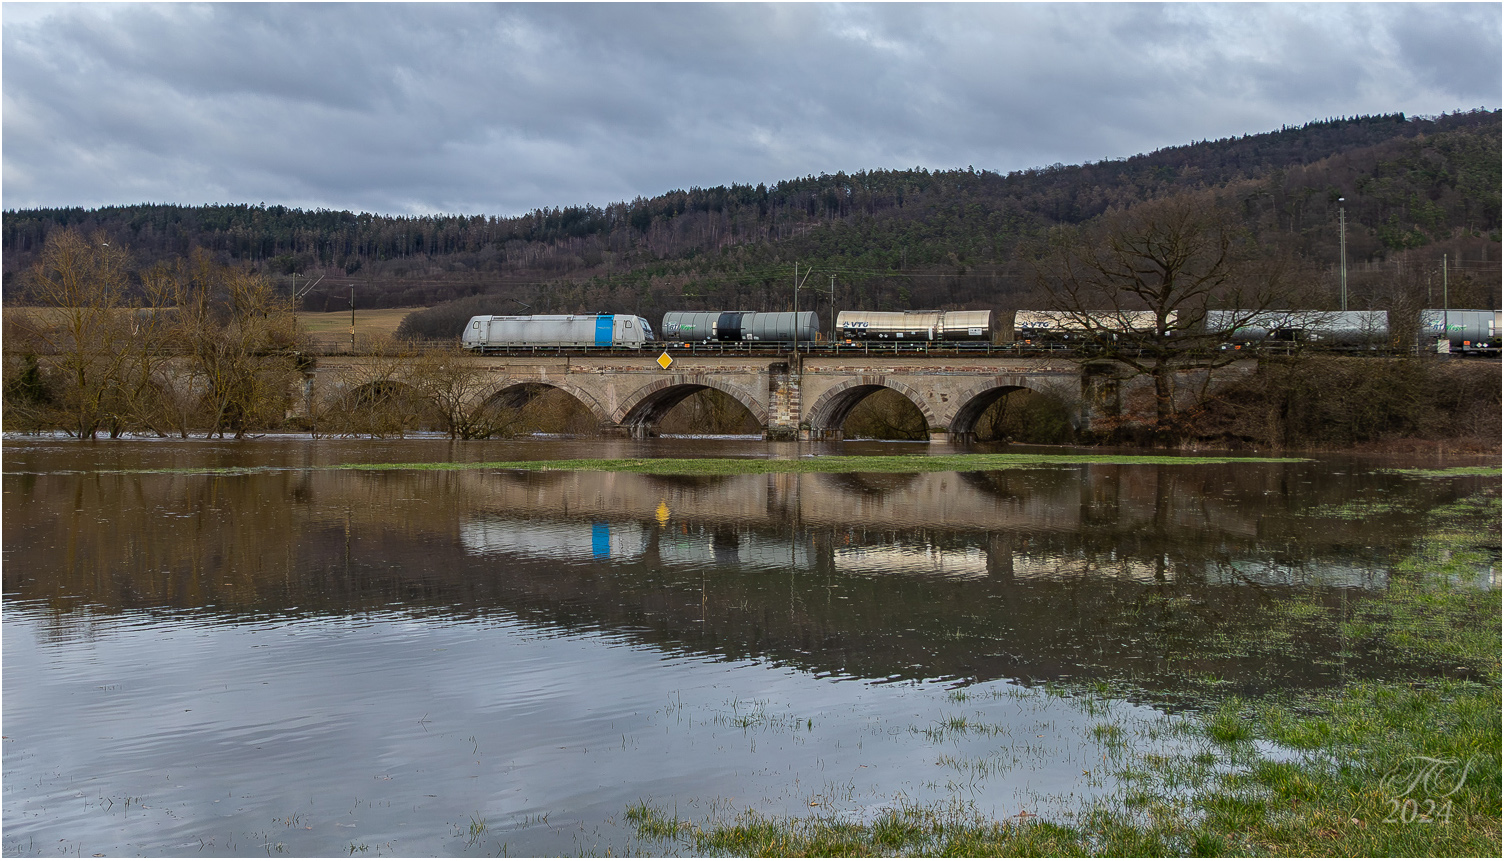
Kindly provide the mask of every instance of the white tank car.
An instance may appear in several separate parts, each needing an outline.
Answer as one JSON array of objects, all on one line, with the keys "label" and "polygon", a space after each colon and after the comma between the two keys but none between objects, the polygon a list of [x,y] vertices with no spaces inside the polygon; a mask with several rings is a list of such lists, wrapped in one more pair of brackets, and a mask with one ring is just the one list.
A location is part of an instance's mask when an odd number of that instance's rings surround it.
[{"label": "white tank car", "polygon": [[[1015,341],[1058,340],[1067,341],[1080,340],[1089,333],[1123,333],[1127,334],[1153,332],[1157,324],[1157,315],[1151,311],[1115,311],[1109,310],[1078,312],[1017,310],[1014,317],[1013,334]],[[1167,314],[1166,325],[1174,328],[1178,318],[1174,310]]]},{"label": "white tank car", "polygon": [[993,337],[993,314],[992,310],[972,311],[950,311],[929,310],[893,312],[873,311],[843,311],[838,314],[837,325],[838,336],[843,339],[856,341],[879,340],[926,341],[991,341]]},{"label": "white tank car", "polygon": [[632,315],[616,314],[587,314],[583,315],[541,315],[477,316],[470,319],[461,338],[463,348],[481,351],[514,347],[641,347],[647,342],[655,340],[653,332],[646,319]]}]

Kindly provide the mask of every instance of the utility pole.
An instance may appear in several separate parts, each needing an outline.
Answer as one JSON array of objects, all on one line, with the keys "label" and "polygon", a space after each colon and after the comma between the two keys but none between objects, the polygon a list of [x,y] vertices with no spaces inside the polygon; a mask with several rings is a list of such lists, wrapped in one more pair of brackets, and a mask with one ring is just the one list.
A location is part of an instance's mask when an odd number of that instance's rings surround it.
[{"label": "utility pole", "polygon": [[356,350],[355,327],[355,288],[353,284],[350,289],[350,298],[351,320],[350,334],[351,340],[351,353],[354,354]]},{"label": "utility pole", "polygon": [[1448,282],[1447,276],[1448,268],[1448,258],[1446,253],[1443,254],[1442,271],[1443,305],[1444,306],[1443,331],[1444,338],[1448,339],[1448,349],[1451,353],[1451,338],[1449,326],[1449,315]]},{"label": "utility pole", "polygon": [[830,285],[829,292],[831,308],[831,315],[832,333],[831,340],[834,345],[836,338],[835,321],[836,317],[835,304],[835,297],[834,274],[830,276]]},{"label": "utility pole", "polygon": [[[798,291],[802,288],[803,284],[798,275],[798,264],[796,260],[795,265],[795,275],[792,320],[793,334],[792,338],[793,350],[796,355],[798,351]],[[813,268],[807,270],[806,281],[813,272]]]},{"label": "utility pole", "polygon": [[293,286],[292,289],[292,313],[296,325],[296,314],[298,302],[320,283],[325,276],[321,275],[311,283],[305,285],[301,292],[296,286],[296,277],[302,277],[300,273],[293,273],[291,276]]},{"label": "utility pole", "polygon": [[1340,204],[1339,220],[1340,224],[1340,311],[1347,311],[1347,275],[1346,252],[1346,214],[1343,205],[1345,198],[1341,197],[1337,199]]}]

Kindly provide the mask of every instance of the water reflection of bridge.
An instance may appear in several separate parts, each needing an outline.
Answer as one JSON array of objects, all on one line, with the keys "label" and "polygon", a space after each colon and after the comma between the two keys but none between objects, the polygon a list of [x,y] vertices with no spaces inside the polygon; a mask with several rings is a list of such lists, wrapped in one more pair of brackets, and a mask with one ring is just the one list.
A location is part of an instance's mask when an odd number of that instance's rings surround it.
[{"label": "water reflection of bridge", "polygon": [[467,472],[458,480],[462,492],[491,510],[614,520],[652,518],[662,505],[677,517],[691,515],[704,522],[842,527],[858,523],[867,528],[934,528],[1007,531],[1075,531],[1087,525],[1115,523],[1131,531],[1140,524],[1157,523],[1169,528],[1215,526],[1219,533],[1253,537],[1259,518],[1237,499],[1202,496],[1170,475],[1143,476],[1143,469],[1126,472],[1119,466],[1083,466],[1074,468],[1022,469],[986,473],[852,474],[781,474],[704,477],[677,477],[585,472]]},{"label": "water reflection of bridge", "polygon": [[[1316,569],[1323,584],[1373,588],[1383,583],[1384,572],[1371,566],[1289,563],[1282,553],[1260,550],[1261,517],[1242,494],[1206,496],[1196,470],[1090,465],[971,473],[876,474],[783,474],[706,477],[670,477],[615,473],[472,472],[459,479],[462,494],[477,501],[477,510],[460,525],[462,545],[470,552],[618,562],[687,562],[812,570],[822,565],[852,573],[876,572],[943,577],[1007,576],[1012,577],[1109,576],[1156,582],[1179,576],[1284,584],[1310,582]],[[1188,541],[1222,549],[1194,563],[1166,548]],[[1102,552],[1062,551],[1086,543]]]},{"label": "water reflection of bridge", "polygon": [[[1292,590],[1337,604],[1341,587],[1381,585],[1388,570],[1384,558],[1417,523],[1403,511],[1366,518],[1312,515],[1379,486],[1373,476],[1350,478],[1300,463],[1207,467],[1101,465],[972,473],[741,476],[690,478],[579,472],[285,470],[234,476],[94,473],[6,476],[7,599],[45,601],[62,625],[82,625],[132,607],[207,614],[500,613],[549,625],[626,632],[645,643],[736,658],[760,654],[817,670],[873,677],[1046,677],[1077,672],[1088,663],[1114,673],[1246,672],[1295,675],[1314,671],[1310,655],[1211,657],[1226,626]],[[1407,491],[1451,499],[1445,482]]]}]

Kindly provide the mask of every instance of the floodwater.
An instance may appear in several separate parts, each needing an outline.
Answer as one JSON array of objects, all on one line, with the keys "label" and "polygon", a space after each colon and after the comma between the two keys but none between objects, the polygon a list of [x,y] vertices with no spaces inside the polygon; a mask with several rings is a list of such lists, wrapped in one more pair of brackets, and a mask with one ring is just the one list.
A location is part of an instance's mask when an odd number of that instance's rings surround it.
[{"label": "floodwater", "polygon": [[[1498,477],[1420,479],[1383,468],[1439,465],[1328,457],[1292,463],[1050,466],[978,473],[775,475],[675,478],[606,473],[331,469],[340,464],[648,456],[794,457],[952,450],[893,444],[777,444],[748,440],[450,442],[446,440],[68,441],[7,438],[3,451],[3,848],[5,855],[569,855],[673,851],[637,841],[624,813],[642,801],[690,822],[748,811],[869,817],[896,803],[960,803],[988,816],[1061,815],[1115,785],[1100,726],[1150,726],[1174,707],[1178,681],[1215,674],[1241,691],[1333,684],[1368,667],[1312,659],[1331,645],[1304,643],[1275,658],[1214,648],[1228,624],[1296,590],[1334,603],[1387,584],[1393,562],[1419,534],[1426,510],[1496,484]],[[1145,693],[1104,698],[1042,693],[1100,682]]]}]

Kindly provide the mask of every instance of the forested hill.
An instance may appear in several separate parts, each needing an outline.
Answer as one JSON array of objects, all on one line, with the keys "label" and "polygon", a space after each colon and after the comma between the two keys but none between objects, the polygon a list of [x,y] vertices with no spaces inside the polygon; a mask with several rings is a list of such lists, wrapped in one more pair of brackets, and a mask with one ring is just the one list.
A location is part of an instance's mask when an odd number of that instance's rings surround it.
[{"label": "forested hill", "polygon": [[1337,259],[1336,200],[1346,197],[1350,265],[1378,264],[1413,249],[1453,249],[1454,261],[1492,263],[1498,281],[1501,204],[1501,112],[1479,110],[1426,118],[1385,115],[1326,120],[1255,135],[1193,143],[1126,158],[1000,174],[984,170],[873,170],[788,180],[771,185],[694,188],[620,203],[535,210],[524,216],[390,216],[267,205],[159,205],[5,211],[1,241],[6,301],[17,299],[21,278],[53,230],[67,226],[106,233],[129,247],[140,267],[206,247],[228,261],[244,261],[291,287],[291,273],[323,278],[302,305],[313,311],[346,307],[352,285],[362,307],[421,306],[479,294],[466,307],[506,314],[526,305],[535,312],[622,311],[654,316],[672,308],[787,308],[797,262],[824,287],[835,285],[843,307],[1005,307],[1026,287],[1012,260],[1016,244],[1056,224],[1083,222],[1107,210],[1186,191],[1221,187],[1238,192],[1254,229],[1281,233],[1314,260]]}]

